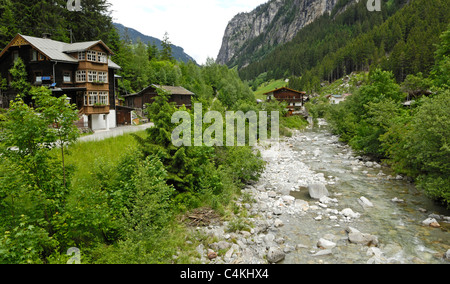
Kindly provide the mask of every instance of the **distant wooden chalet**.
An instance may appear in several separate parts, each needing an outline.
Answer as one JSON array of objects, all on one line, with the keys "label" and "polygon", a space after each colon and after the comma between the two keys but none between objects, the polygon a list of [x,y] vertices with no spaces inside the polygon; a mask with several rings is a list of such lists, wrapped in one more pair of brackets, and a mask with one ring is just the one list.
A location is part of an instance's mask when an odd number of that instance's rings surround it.
[{"label": "distant wooden chalet", "polygon": [[145,109],[147,104],[153,103],[153,98],[158,95],[157,90],[160,89],[165,91],[170,94],[169,103],[175,103],[178,108],[184,105],[188,108],[192,108],[192,98],[195,94],[179,86],[163,86],[152,84],[141,91],[137,93],[124,96],[125,100],[125,106],[136,109]]},{"label": "distant wooden chalet", "polygon": [[329,100],[331,104],[339,104],[347,99],[352,94],[341,94],[343,95],[331,94],[333,95],[328,95],[327,97]]},{"label": "distant wooden chalet", "polygon": [[292,115],[301,110],[308,99],[306,92],[302,92],[291,89],[286,87],[283,87],[266,93],[263,95],[267,96],[267,101],[276,100],[287,103],[288,115]]},{"label": "distant wooden chalet", "polygon": [[[25,64],[28,75],[28,81],[35,86],[44,86],[49,88],[55,96],[67,95],[72,104],[76,104],[79,110],[80,119],[79,127],[88,127],[94,130],[116,127],[115,71],[121,68],[109,58],[113,53],[106,44],[100,40],[96,41],[73,43],[66,43],[44,38],[38,38],[19,34],[0,52],[0,74],[2,78],[6,78],[9,86],[11,78],[9,71],[20,57]],[[16,95],[10,88],[7,92],[3,92],[0,97],[0,107],[8,108],[10,101],[14,99]]]}]

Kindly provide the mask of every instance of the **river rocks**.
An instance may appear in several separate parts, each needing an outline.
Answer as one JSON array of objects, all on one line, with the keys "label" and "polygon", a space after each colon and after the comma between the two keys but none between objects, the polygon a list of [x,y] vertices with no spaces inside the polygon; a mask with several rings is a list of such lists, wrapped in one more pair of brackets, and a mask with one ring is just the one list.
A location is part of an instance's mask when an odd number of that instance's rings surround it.
[{"label": "river rocks", "polygon": [[317,246],[317,247],[327,249],[331,249],[335,247],[336,247],[337,244],[331,241],[327,240],[323,238],[322,238],[318,241]]},{"label": "river rocks", "polygon": [[450,261],[450,249],[445,253],[444,258],[448,261]]},{"label": "river rocks", "polygon": [[308,202],[303,200],[297,199],[294,204],[295,208],[299,209],[305,212],[309,210],[310,207]]},{"label": "river rocks", "polygon": [[360,214],[355,212],[351,209],[349,208],[347,208],[343,210],[339,213],[342,215],[348,218],[359,218],[360,216]]},{"label": "river rocks", "polygon": [[400,199],[396,197],[391,200],[391,201],[395,203],[403,203],[406,202],[402,199]]},{"label": "river rocks", "polygon": [[368,246],[372,245],[377,246],[378,244],[378,237],[373,235],[362,233],[358,230],[354,228],[350,227],[347,230],[348,234],[348,238],[351,243],[364,245]]},{"label": "river rocks", "polygon": [[271,247],[268,252],[267,255],[267,261],[270,263],[277,263],[285,259],[286,255],[283,251],[277,248],[273,247]]},{"label": "river rocks", "polygon": [[209,260],[212,260],[218,257],[218,254],[212,250],[208,250],[208,255],[207,255]]},{"label": "river rocks", "polygon": [[324,196],[319,199],[320,203],[325,204],[334,203],[338,203],[338,200],[335,198],[330,198],[326,196]]},{"label": "river rocks", "polygon": [[326,250],[322,250],[313,254],[312,256],[315,257],[317,257],[329,255],[333,254],[332,250],[330,249],[324,249]]},{"label": "river rocks", "polygon": [[[369,186],[367,191],[362,191],[356,187],[353,191],[341,190],[347,179],[340,181],[341,173],[348,173],[360,178],[362,170],[377,174],[375,161],[368,169],[364,167],[367,161],[355,161],[350,149],[340,145],[338,138],[330,135],[317,137],[300,133],[279,144],[279,148],[261,147],[261,155],[267,163],[259,181],[243,189],[244,197],[238,198],[236,205],[240,212],[246,212],[245,217],[240,216],[248,227],[235,232],[228,232],[231,227],[225,222],[199,229],[203,246],[199,246],[198,250],[201,257],[197,262],[216,264],[244,264],[291,263],[363,263],[374,264],[416,262],[430,262],[437,259],[442,262],[444,257],[450,258],[450,250],[444,255],[448,247],[432,252],[420,242],[417,247],[423,246],[423,252],[416,249],[417,255],[410,257],[408,247],[396,239],[409,229],[408,226],[421,225],[421,220],[426,218],[435,220],[425,222],[423,226],[429,226],[436,221],[446,228],[450,218],[440,215],[414,211],[421,217],[415,221],[408,215],[402,215],[403,209],[411,204],[405,192],[395,193],[409,202],[395,198],[392,202],[404,204],[393,205],[390,198],[383,200],[384,194],[378,194],[377,189]],[[371,223],[373,216],[386,207],[394,208],[395,212],[386,212],[386,222],[377,226]],[[325,158],[341,161],[328,166],[321,158],[330,152],[327,145],[334,147],[339,145],[341,151]],[[318,156],[314,156],[313,147],[322,149]],[[389,232],[383,231],[388,223],[393,224]],[[298,150],[300,143],[306,143],[305,150]],[[306,164],[309,159],[314,165],[314,169]],[[375,235],[375,231],[382,235],[382,239]],[[352,172],[352,167],[357,167],[358,171]],[[376,200],[370,200],[371,196],[377,196]],[[427,232],[432,234],[436,231],[431,229]],[[379,182],[371,178],[372,183]],[[369,178],[364,175],[362,179]],[[401,182],[391,181],[396,184]]]},{"label": "river rocks", "polygon": [[231,247],[231,244],[225,241],[219,241],[221,242],[214,243],[210,245],[210,249],[211,248],[216,251],[223,250],[227,249]]},{"label": "river rocks", "polygon": [[367,198],[363,196],[358,199],[358,201],[363,208],[372,207],[374,206],[372,202],[370,202]]},{"label": "river rocks", "polygon": [[319,199],[325,196],[326,197],[330,196],[329,195],[329,193],[325,185],[316,183],[317,184],[310,184],[308,187],[309,194],[311,198],[320,200]]},{"label": "river rocks", "polygon": [[440,226],[440,225],[437,221],[436,219],[432,218],[428,218],[422,222],[423,225],[428,226],[435,228],[439,228]]},{"label": "river rocks", "polygon": [[282,222],[280,219],[276,219],[274,222],[274,227],[277,228],[284,226],[283,220]]}]

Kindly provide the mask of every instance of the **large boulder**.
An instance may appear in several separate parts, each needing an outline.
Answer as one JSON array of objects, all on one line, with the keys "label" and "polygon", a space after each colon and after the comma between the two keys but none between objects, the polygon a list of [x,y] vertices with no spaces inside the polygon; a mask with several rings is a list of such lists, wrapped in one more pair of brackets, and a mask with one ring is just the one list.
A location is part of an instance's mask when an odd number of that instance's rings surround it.
[{"label": "large boulder", "polygon": [[348,234],[348,238],[351,243],[364,245],[371,246],[371,245],[378,246],[379,242],[377,236],[362,233],[356,229],[351,227],[350,226],[347,230]]},{"label": "large boulder", "polygon": [[319,200],[323,197],[328,197],[329,195],[329,193],[325,185],[323,184],[319,184],[311,184],[308,186],[309,194],[311,197],[311,198]]},{"label": "large boulder", "polygon": [[267,261],[272,264],[277,263],[285,259],[285,253],[281,250],[277,248],[273,247],[271,247],[268,252],[267,257]]},{"label": "large boulder", "polygon": [[325,249],[333,249],[337,244],[331,241],[327,240],[323,238],[322,238],[318,241],[317,246],[317,247]]}]

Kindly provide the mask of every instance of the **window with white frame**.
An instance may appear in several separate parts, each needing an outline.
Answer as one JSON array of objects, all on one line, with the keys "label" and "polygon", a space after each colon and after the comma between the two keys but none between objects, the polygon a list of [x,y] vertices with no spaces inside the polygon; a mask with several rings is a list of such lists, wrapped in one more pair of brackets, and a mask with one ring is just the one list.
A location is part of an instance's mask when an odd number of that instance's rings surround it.
[{"label": "window with white frame", "polygon": [[84,93],[84,105],[87,106],[92,106],[96,105],[107,106],[109,103],[109,92],[105,91],[90,91]]},{"label": "window with white frame", "polygon": [[108,72],[98,72],[98,81],[104,83],[108,83]]},{"label": "window with white frame", "polygon": [[92,106],[98,103],[98,92],[92,91],[87,93],[89,94],[88,103],[91,107]]},{"label": "window with white frame", "polygon": [[33,49],[32,48],[31,55],[31,61],[38,61],[38,51]]},{"label": "window with white frame", "polygon": [[93,62],[97,61],[97,53],[98,52],[89,50],[86,53],[88,62],[89,61],[93,61]]},{"label": "window with white frame", "polygon": [[72,73],[68,71],[64,71],[66,72],[63,72],[63,82],[66,83],[71,83],[72,81]]},{"label": "window with white frame", "polygon": [[42,83],[42,73],[41,71],[37,71],[35,72],[34,73],[35,79],[35,83]]},{"label": "window with white frame", "polygon": [[98,80],[98,72],[96,71],[88,71],[88,82],[97,82]]},{"label": "window with white frame", "polygon": [[80,70],[76,72],[76,82],[86,82],[86,71],[84,70]]},{"label": "window with white frame", "polygon": [[15,50],[17,51],[13,51],[12,55],[13,59],[13,62],[16,62],[19,58],[19,51]]},{"label": "window with white frame", "polygon": [[78,60],[82,61],[86,60],[86,53],[84,52],[78,52]]},{"label": "window with white frame", "polygon": [[98,62],[103,63],[107,63],[108,61],[107,54],[102,52],[98,52],[97,55],[98,53]]},{"label": "window with white frame", "polygon": [[99,104],[104,105],[105,105],[105,106],[109,104],[109,93],[104,91],[105,92],[99,92],[99,98],[98,100]]}]

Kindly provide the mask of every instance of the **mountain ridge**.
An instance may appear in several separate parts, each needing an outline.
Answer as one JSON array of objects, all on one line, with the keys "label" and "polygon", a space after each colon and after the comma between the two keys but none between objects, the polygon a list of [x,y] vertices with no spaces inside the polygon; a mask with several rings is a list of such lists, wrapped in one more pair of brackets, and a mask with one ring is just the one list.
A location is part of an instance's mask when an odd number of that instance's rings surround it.
[{"label": "mountain ridge", "polygon": [[[126,40],[127,36],[131,42],[135,43],[139,40],[145,44],[155,44],[158,49],[162,50],[161,40],[155,37],[146,35],[142,33],[135,29],[127,27],[122,24],[118,23],[112,23],[117,30],[122,39]],[[176,60],[181,61],[186,63],[190,61],[196,63],[195,59],[186,53],[183,48],[172,44],[172,48],[173,56]]]}]

